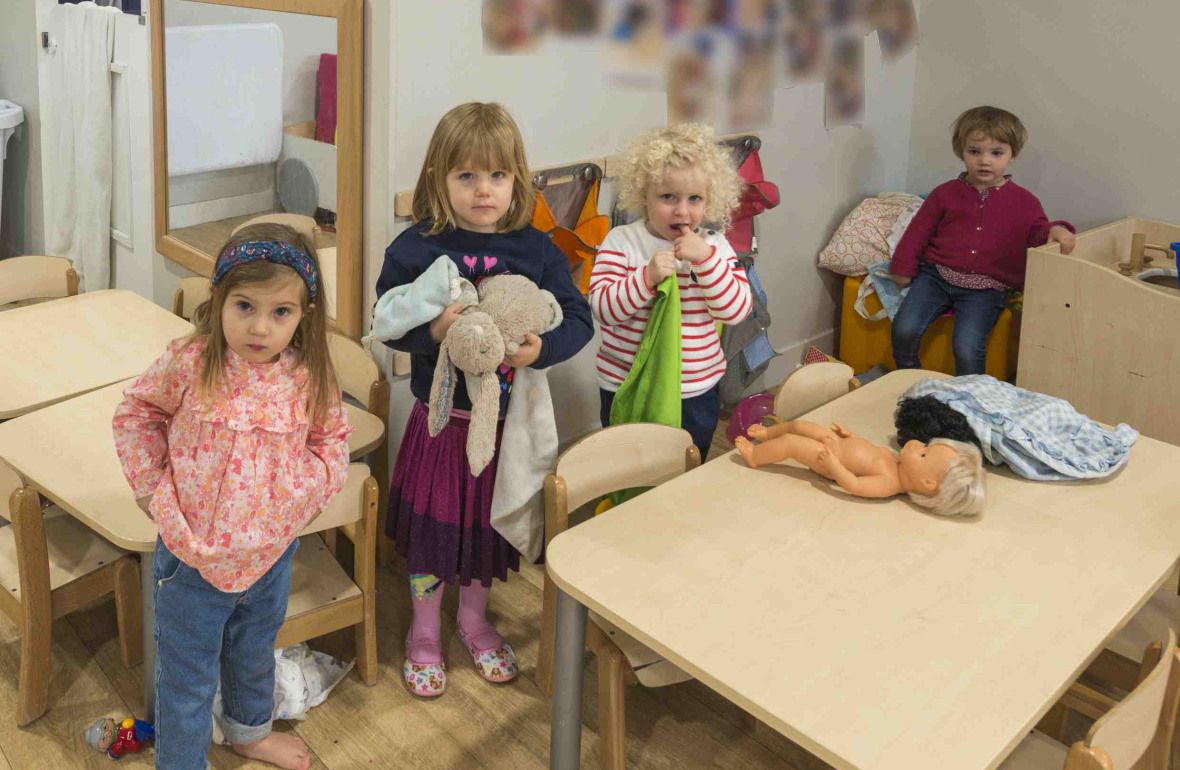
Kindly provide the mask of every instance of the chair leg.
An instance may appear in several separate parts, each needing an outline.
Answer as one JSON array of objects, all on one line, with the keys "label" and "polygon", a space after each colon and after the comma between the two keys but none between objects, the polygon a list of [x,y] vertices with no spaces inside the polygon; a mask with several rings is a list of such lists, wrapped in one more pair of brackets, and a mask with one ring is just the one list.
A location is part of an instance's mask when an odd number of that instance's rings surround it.
[{"label": "chair leg", "polygon": [[626,661],[621,652],[612,644],[604,644],[596,650],[598,669],[598,704],[601,765],[606,770],[625,770],[625,685],[624,676]]},{"label": "chair leg", "polygon": [[378,502],[378,492],[376,480],[371,477],[364,484],[364,513],[362,518],[363,534],[355,544],[354,563],[354,578],[362,593],[364,603],[363,620],[354,630],[356,643],[356,657],[358,672],[365,684],[371,686],[376,684],[378,665],[377,660],[375,604],[376,598],[375,575],[376,541],[376,526]]},{"label": "chair leg", "polygon": [[17,724],[24,728],[47,711],[52,657],[52,599],[47,550],[38,493],[29,486],[13,491],[9,502],[14,538],[17,546],[18,568],[21,592],[21,654],[18,678],[17,709]]},{"label": "chair leg", "polygon": [[536,671],[536,679],[539,690],[547,697],[552,697],[553,685],[553,673],[555,642],[556,604],[556,588],[546,572],[544,579],[543,602],[541,621],[541,629]]},{"label": "chair leg", "polygon": [[142,603],[139,567],[133,557],[124,557],[114,565],[114,593],[121,654],[124,665],[130,667],[140,664],[143,658]]}]

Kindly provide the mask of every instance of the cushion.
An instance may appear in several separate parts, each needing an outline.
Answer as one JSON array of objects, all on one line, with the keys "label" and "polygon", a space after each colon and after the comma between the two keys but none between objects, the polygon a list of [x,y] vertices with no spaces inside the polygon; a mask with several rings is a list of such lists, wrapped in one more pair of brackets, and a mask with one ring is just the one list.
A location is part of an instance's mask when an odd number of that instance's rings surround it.
[{"label": "cushion", "polygon": [[920,197],[904,193],[883,193],[875,197],[866,198],[851,212],[846,216],[827,245],[820,253],[818,259],[818,265],[845,276],[864,275],[871,264],[889,260],[891,256],[889,238],[894,225],[903,211],[916,202],[920,203]]}]

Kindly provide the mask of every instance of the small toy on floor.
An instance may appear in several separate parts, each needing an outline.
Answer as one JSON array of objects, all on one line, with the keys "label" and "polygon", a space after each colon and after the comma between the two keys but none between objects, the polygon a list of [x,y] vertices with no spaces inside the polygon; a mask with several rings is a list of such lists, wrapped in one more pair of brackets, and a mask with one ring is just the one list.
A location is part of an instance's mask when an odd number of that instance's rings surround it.
[{"label": "small toy on floor", "polygon": [[907,492],[912,501],[941,515],[970,515],[982,511],[985,494],[985,479],[980,451],[974,445],[938,438],[929,445],[916,441],[908,442],[899,453],[873,444],[835,423],[829,429],[809,421],[795,420],[768,427],[756,425],[749,428],[748,436],[761,443],[756,445],[743,436],[734,442],[745,462],[752,468],[792,458],[832,481],[845,491],[858,497],[883,498]]},{"label": "small toy on floor", "polygon": [[84,736],[86,743],[97,750],[106,752],[111,759],[117,759],[127,753],[139,753],[147,742],[154,741],[154,724],[137,719],[127,718],[117,723],[113,717],[104,717],[99,719],[86,729]]}]

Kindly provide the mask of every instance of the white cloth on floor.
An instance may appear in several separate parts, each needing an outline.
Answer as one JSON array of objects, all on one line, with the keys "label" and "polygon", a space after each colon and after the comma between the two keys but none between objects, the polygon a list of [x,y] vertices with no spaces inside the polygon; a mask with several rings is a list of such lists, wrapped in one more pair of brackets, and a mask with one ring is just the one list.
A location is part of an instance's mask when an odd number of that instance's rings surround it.
[{"label": "white cloth on floor", "polygon": [[[308,710],[321,704],[335,687],[353,667],[354,662],[343,663],[324,653],[311,650],[306,643],[299,643],[276,651],[274,719],[293,720],[305,720]],[[213,742],[219,744],[228,744],[220,727],[222,708],[220,686],[213,701]]]}]

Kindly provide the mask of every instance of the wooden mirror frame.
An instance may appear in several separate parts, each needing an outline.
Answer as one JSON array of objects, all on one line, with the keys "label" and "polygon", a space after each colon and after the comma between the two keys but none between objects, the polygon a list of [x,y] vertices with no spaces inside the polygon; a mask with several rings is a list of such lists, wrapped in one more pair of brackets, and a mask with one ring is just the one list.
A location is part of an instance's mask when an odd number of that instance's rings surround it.
[{"label": "wooden mirror frame", "polygon": [[[336,18],[337,27],[337,163],[336,238],[337,244],[335,325],[337,330],[355,340],[361,335],[362,157],[363,93],[363,0],[187,0],[193,2]],[[207,277],[212,275],[216,258],[168,234],[168,198],[164,0],[150,0],[151,47],[154,137],[154,216],[157,251],[191,271]]]}]

